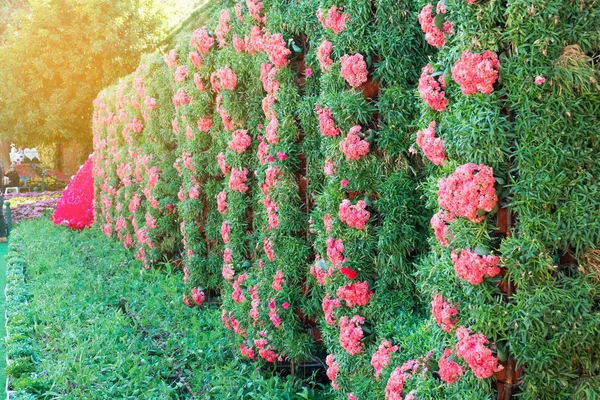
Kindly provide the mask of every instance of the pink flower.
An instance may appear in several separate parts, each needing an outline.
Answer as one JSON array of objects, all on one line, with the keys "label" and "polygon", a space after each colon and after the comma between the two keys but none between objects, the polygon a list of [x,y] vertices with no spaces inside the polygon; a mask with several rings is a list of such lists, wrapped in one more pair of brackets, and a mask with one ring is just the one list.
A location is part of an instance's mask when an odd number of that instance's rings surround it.
[{"label": "pink flower", "polygon": [[291,54],[291,51],[287,48],[286,43],[281,34],[279,33],[270,35],[264,39],[263,46],[264,44],[264,50],[267,54],[271,62],[277,67],[284,67],[288,65],[287,57]]},{"label": "pink flower", "polygon": [[472,284],[477,285],[482,283],[484,277],[495,277],[500,273],[500,269],[498,267],[499,257],[490,255],[480,256],[475,252],[469,249],[464,249],[459,251],[453,250],[451,256],[455,271],[458,277],[467,281]]},{"label": "pink flower", "polygon": [[241,170],[234,168],[231,171],[229,183],[229,189],[237,191],[244,193],[248,190],[248,186],[246,185],[247,179],[248,170],[245,168]]},{"label": "pink flower", "polygon": [[154,110],[157,104],[157,100],[154,98],[149,97],[151,96],[146,96],[145,100],[145,104],[147,108],[150,112]]},{"label": "pink flower", "polygon": [[271,286],[274,290],[278,291],[282,290],[282,286],[285,280],[284,277],[283,273],[281,270],[277,270],[274,276],[273,281]]},{"label": "pink flower", "polygon": [[279,152],[276,154],[278,159],[282,161],[287,159],[288,157],[288,155],[282,152]]},{"label": "pink flower", "polygon": [[335,360],[335,356],[332,354],[328,354],[326,358],[326,363],[328,367],[326,373],[327,377],[331,380],[331,385],[334,389],[339,390],[339,386],[336,381],[338,372],[339,370],[339,365]]},{"label": "pink flower", "polygon": [[327,234],[329,234],[333,226],[333,220],[330,214],[326,214],[323,219],[325,229]]},{"label": "pink flower", "polygon": [[224,89],[229,90],[235,90],[237,83],[237,76],[228,65],[223,68],[217,70],[216,73],[218,78],[220,82],[220,86]]},{"label": "pink flower", "polygon": [[433,216],[431,220],[431,225],[434,231],[436,238],[441,245],[445,247],[449,247],[449,241],[453,239],[453,235],[451,230],[448,224],[455,220],[455,216],[450,212],[443,210],[441,210]]},{"label": "pink flower", "polygon": [[270,119],[274,119],[277,118],[276,112],[273,108],[276,102],[275,98],[272,94],[268,94],[262,101],[262,108],[266,118]]},{"label": "pink flower", "polygon": [[228,149],[235,151],[241,155],[251,144],[251,137],[247,134],[247,130],[236,130],[232,135],[232,139],[229,143]]},{"label": "pink flower", "polygon": [[188,193],[188,195],[190,199],[198,199],[200,194],[199,189],[200,188],[196,185],[195,185],[191,187]]},{"label": "pink flower", "polygon": [[489,212],[493,210],[496,205],[498,200],[494,186],[495,182],[492,168],[482,164],[478,165],[470,163],[458,167],[455,172],[450,175],[446,178],[441,178],[438,182],[438,204],[443,208],[453,213],[457,216],[467,218],[473,222],[480,222],[486,217],[477,214],[482,211]]},{"label": "pink flower", "polygon": [[282,308],[287,309],[289,308],[290,304],[288,302],[284,302],[283,304],[282,302]]},{"label": "pink flower", "polygon": [[338,216],[342,222],[346,223],[348,226],[353,227],[357,229],[365,229],[365,225],[370,217],[370,213],[366,209],[366,202],[363,200],[358,201],[357,204],[353,205],[346,199],[341,203],[339,207]]},{"label": "pink flower", "polygon": [[333,47],[332,42],[324,40],[319,47],[317,54],[317,58],[320,64],[321,69],[323,73],[327,72],[327,71],[333,62],[331,58],[331,54]]},{"label": "pink flower", "polygon": [[432,109],[441,112],[445,110],[449,101],[445,96],[444,88],[446,88],[446,84],[442,75],[438,75],[437,80],[433,75],[434,71],[432,65],[428,64],[422,69],[422,73],[419,80],[418,89],[420,96],[428,105]]},{"label": "pink flower", "polygon": [[198,69],[199,69],[202,67],[203,63],[203,59],[201,55],[194,51],[189,53],[189,58],[194,66]]},{"label": "pink flower", "polygon": [[304,73],[306,77],[307,78],[311,77],[313,73],[312,69],[310,68],[306,68],[304,72]]},{"label": "pink flower", "polygon": [[174,49],[170,50],[168,54],[164,56],[164,60],[167,65],[167,66],[171,68],[176,66],[178,57]]},{"label": "pink flower", "polygon": [[229,281],[232,280],[235,274],[235,272],[232,264],[226,263],[228,264],[224,264],[222,268],[222,276],[223,276],[225,280]]},{"label": "pink flower", "polygon": [[363,58],[362,54],[357,54],[353,55],[346,55],[342,56],[341,60],[341,70],[340,75],[346,80],[350,86],[354,88],[358,87],[367,82],[368,78],[368,74],[367,65]]},{"label": "pink flower", "polygon": [[342,241],[342,239],[329,238],[326,243],[327,245],[327,254],[329,259],[334,267],[334,268],[338,268],[344,260],[343,254],[344,248]]},{"label": "pink flower", "polygon": [[333,118],[331,111],[328,107],[322,108],[316,104],[315,109],[318,115],[319,123],[319,128],[322,135],[329,137],[334,137],[340,134],[340,129],[336,127]]},{"label": "pink flower", "polygon": [[539,75],[535,78],[534,82],[536,85],[540,85],[544,83],[545,83],[546,79],[543,75]]},{"label": "pink flower", "polygon": [[225,248],[223,255],[224,263],[229,264],[230,264],[233,262],[233,258],[231,252],[232,251],[228,248]]},{"label": "pink flower", "polygon": [[386,385],[385,396],[385,400],[401,400],[404,398],[402,396],[404,387],[406,380],[411,376],[405,372],[402,372],[402,367],[397,367],[399,368],[394,369],[390,376]]},{"label": "pink flower", "polygon": [[245,301],[245,297],[243,293],[242,288],[241,286],[248,276],[245,272],[244,274],[239,275],[237,279],[235,281],[232,286],[234,290],[233,291],[231,296],[233,301],[237,303],[242,303]]},{"label": "pink flower", "polygon": [[278,315],[276,308],[275,301],[274,299],[270,299],[269,304],[268,302],[269,311],[268,315],[275,328],[280,329],[281,327],[281,320]]},{"label": "pink flower", "polygon": [[427,128],[417,132],[417,144],[421,149],[429,160],[436,165],[443,165],[447,160],[443,143],[443,139],[435,137],[436,131],[436,122],[432,121]]},{"label": "pink flower", "polygon": [[339,321],[340,329],[340,339],[339,337],[340,345],[351,355],[355,355],[361,353],[363,348],[361,340],[364,334],[363,330],[361,326],[364,322],[364,317],[356,315],[349,320],[347,316],[341,317]]},{"label": "pink flower", "polygon": [[194,287],[192,290],[192,298],[195,303],[200,306],[202,305],[205,300],[205,296],[203,292],[198,289],[199,288]]},{"label": "pink flower", "polygon": [[[264,49],[264,43],[263,28],[258,26],[253,25],[251,28],[250,37],[245,38],[246,45],[246,49],[250,54],[254,55],[258,52],[262,52]],[[262,8],[262,1],[261,3],[260,3]]]},{"label": "pink flower", "polygon": [[349,181],[346,179],[342,179],[340,182],[341,186],[343,187],[347,187],[349,185]]},{"label": "pink flower", "polygon": [[194,83],[198,91],[199,90],[201,92],[205,90],[205,87],[203,82],[199,74],[198,73],[194,73]]},{"label": "pink flower", "polygon": [[224,190],[217,195],[217,208],[219,213],[224,214],[227,212],[227,192]]},{"label": "pink flower", "polygon": [[264,205],[267,212],[268,218],[268,224],[270,229],[277,229],[280,223],[277,214],[279,208],[275,202],[271,199],[270,195],[266,195],[264,201]]},{"label": "pink flower", "polygon": [[241,53],[245,51],[246,51],[246,44],[243,38],[241,38],[236,35],[234,35],[233,38],[233,46],[237,53]]},{"label": "pink flower", "polygon": [[395,346],[390,342],[386,340],[382,340],[378,348],[378,350],[373,353],[371,360],[371,364],[375,371],[375,377],[378,381],[382,372],[390,363],[391,353],[395,352],[399,350],[399,346]]},{"label": "pink flower", "polygon": [[344,30],[347,22],[349,18],[348,14],[342,14],[341,9],[334,5],[328,10],[326,18],[322,13],[320,9],[316,13],[317,17],[321,24],[324,29],[330,28],[334,33],[338,34]]},{"label": "pink flower", "polygon": [[217,27],[215,30],[215,35],[219,42],[219,47],[223,48],[227,43],[225,39],[225,35],[227,35],[230,31],[229,23],[230,17],[229,12],[225,9],[221,10],[221,11]]},{"label": "pink flower", "polygon": [[279,181],[281,173],[281,169],[275,166],[271,166],[265,170],[265,181],[261,186],[261,190],[263,194],[267,194],[274,186]]},{"label": "pink flower", "polygon": [[369,144],[366,140],[362,140],[357,134],[361,134],[361,127],[357,125],[357,126],[352,127],[344,140],[340,142],[339,147],[341,151],[345,154],[347,160],[358,160],[369,153]]},{"label": "pink flower", "polygon": [[357,276],[357,272],[351,269],[346,267],[342,267],[340,270],[341,273],[349,279],[355,279]]},{"label": "pink flower", "polygon": [[269,261],[273,262],[275,258],[275,254],[273,248],[274,247],[273,243],[269,238],[265,237],[263,243],[263,249],[269,260]]},{"label": "pink flower", "polygon": [[266,92],[275,95],[279,89],[279,83],[277,80],[277,76],[280,70],[272,64],[268,63],[261,64],[261,70],[260,79],[263,84],[263,87]]},{"label": "pink flower", "polygon": [[230,237],[231,227],[228,221],[223,221],[221,228],[221,235],[224,243],[228,243],[230,241]]},{"label": "pink flower", "polygon": [[493,84],[498,80],[500,64],[497,55],[491,51],[487,51],[481,54],[472,53],[468,51],[464,51],[461,57],[452,68],[452,77],[460,86],[463,94],[468,95],[473,94],[479,91],[484,94],[490,94],[493,90]]},{"label": "pink flower", "polygon": [[260,15],[262,11],[263,6],[263,2],[261,1],[250,0],[246,0],[246,4],[250,14],[251,15],[253,19],[260,23],[264,23],[266,19],[266,17]]},{"label": "pink flower", "polygon": [[333,273],[333,268],[328,268],[330,269],[326,270],[317,265],[319,261],[319,257],[317,256],[315,261],[317,262],[311,266],[310,271],[311,275],[315,277],[317,281],[320,285],[324,285],[327,283],[327,279],[330,278]]},{"label": "pink flower", "polygon": [[337,173],[336,167],[335,163],[328,159],[328,160],[325,161],[324,168],[324,174],[329,176],[334,175]]},{"label": "pink flower", "polygon": [[184,304],[188,306],[188,307],[192,307],[193,305],[189,300],[185,294],[183,294],[183,300]]},{"label": "pink flower", "polygon": [[[444,36],[452,33],[453,27],[452,23],[448,21],[444,22],[442,31],[434,24],[434,17],[432,13],[433,6],[428,3],[421,11],[418,17],[419,22],[422,29],[425,34],[425,38],[428,43],[436,48],[440,48],[445,44],[446,40]],[[437,6],[436,14],[446,13],[446,9],[442,0]]]},{"label": "pink flower", "polygon": [[244,345],[245,344],[240,344],[240,351],[242,355],[252,360],[256,359],[255,358],[255,354],[254,350],[249,347]]},{"label": "pink flower", "polygon": [[435,320],[440,326],[444,331],[449,332],[455,327],[456,323],[456,317],[458,314],[458,310],[445,300],[440,294],[435,294],[431,303],[432,311]]},{"label": "pink flower", "polygon": [[182,65],[177,67],[174,78],[177,83],[180,83],[184,81],[188,73],[188,69],[186,65]]},{"label": "pink flower", "polygon": [[330,325],[335,326],[336,322],[334,312],[335,314],[335,309],[341,307],[341,302],[337,299],[331,299],[328,292],[324,298],[323,297],[322,304],[322,308],[324,313],[325,321]]},{"label": "pink flower", "polygon": [[359,282],[348,285],[338,288],[337,293],[338,298],[342,301],[345,301],[347,307],[363,306],[367,305],[373,292],[368,288],[368,282]]},{"label": "pink flower", "polygon": [[271,144],[276,144],[279,142],[278,131],[278,122],[277,118],[273,118],[269,123],[266,128],[266,133],[265,137],[268,143]]},{"label": "pink flower", "polygon": [[217,159],[219,167],[222,173],[225,175],[231,172],[231,168],[227,165],[225,157],[225,153],[221,152],[217,155]]},{"label": "pink flower", "polygon": [[197,122],[198,129],[202,132],[209,132],[211,128],[213,123],[212,118],[208,117],[206,118],[200,118]]},{"label": "pink flower", "polygon": [[456,347],[456,354],[464,359],[476,376],[480,379],[485,379],[491,377],[494,373],[503,369],[502,365],[498,365],[498,360],[486,346],[489,342],[486,336],[482,334],[476,334],[470,335],[469,330],[464,327],[459,327],[456,332],[458,340]]},{"label": "pink flower", "polygon": [[457,382],[464,373],[464,368],[459,365],[459,364],[448,359],[453,353],[452,349],[446,348],[444,351],[443,355],[438,362],[438,366],[439,368],[438,372],[442,380],[449,385]]},{"label": "pink flower", "polygon": [[262,166],[268,162],[268,152],[269,150],[268,145],[265,141],[261,141],[259,144],[257,154],[258,160],[259,158],[259,162]]},{"label": "pink flower", "polygon": [[175,94],[172,99],[173,103],[176,108],[180,106],[189,104],[193,103],[193,101],[187,94],[186,90],[182,88],[179,88]]},{"label": "pink flower", "polygon": [[206,54],[210,50],[214,43],[214,39],[209,35],[206,27],[195,30],[192,35],[191,40],[191,45],[196,49],[202,54]]}]

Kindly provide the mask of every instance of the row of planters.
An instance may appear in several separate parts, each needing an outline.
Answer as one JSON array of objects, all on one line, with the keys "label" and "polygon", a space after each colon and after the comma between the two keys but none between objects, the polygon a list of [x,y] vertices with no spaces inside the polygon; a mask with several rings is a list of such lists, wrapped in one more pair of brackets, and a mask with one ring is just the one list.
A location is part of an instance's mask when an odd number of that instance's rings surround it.
[{"label": "row of planters", "polygon": [[597,395],[598,291],[596,247],[600,241],[600,185],[596,183],[600,96],[593,60],[599,49],[600,12],[591,4],[582,3],[458,0],[431,4],[409,1],[310,1],[290,2],[248,0],[244,3],[227,2],[209,25],[180,36],[165,56],[149,55],[134,74],[100,94],[95,104],[94,127],[97,220],[107,235],[119,239],[147,268],[164,259],[180,259],[186,289],[182,299],[190,307],[220,301],[223,320],[242,356],[291,366],[317,364],[325,366],[333,387],[345,398],[511,398],[593,398]]}]

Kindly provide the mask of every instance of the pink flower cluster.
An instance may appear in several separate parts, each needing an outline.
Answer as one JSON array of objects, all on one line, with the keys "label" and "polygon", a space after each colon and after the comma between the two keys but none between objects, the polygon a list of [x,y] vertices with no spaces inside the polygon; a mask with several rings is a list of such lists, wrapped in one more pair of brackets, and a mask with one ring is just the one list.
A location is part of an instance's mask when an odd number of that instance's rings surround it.
[{"label": "pink flower cluster", "polygon": [[366,210],[367,205],[365,201],[363,200],[358,201],[356,205],[352,205],[350,201],[346,199],[340,204],[338,214],[340,220],[345,223],[349,226],[358,229],[365,229],[366,223],[370,217],[370,212]]},{"label": "pink flower cluster", "polygon": [[339,147],[341,151],[345,154],[347,160],[358,160],[369,153],[369,144],[366,140],[362,140],[359,135],[363,136],[361,132],[361,127],[357,125],[351,128],[348,133],[345,139],[339,143]]},{"label": "pink flower cluster", "polygon": [[268,362],[275,362],[278,358],[277,354],[268,343],[268,340],[264,338],[254,340],[254,344],[259,350],[259,355]]},{"label": "pink flower cluster", "polygon": [[334,389],[339,390],[339,386],[336,381],[338,372],[339,372],[339,364],[335,361],[335,357],[333,354],[329,354],[326,358],[326,363],[328,367],[327,371],[326,372],[327,377],[331,380],[331,385]]},{"label": "pink flower cluster", "polygon": [[232,139],[233,140],[229,141],[228,148],[231,150],[235,151],[241,155],[251,144],[251,139],[246,130],[236,130],[232,135]]},{"label": "pink flower cluster", "polygon": [[260,79],[263,84],[263,87],[266,92],[275,95],[279,88],[279,83],[277,80],[277,76],[279,69],[272,64],[268,63],[261,64],[260,75]]},{"label": "pink flower cluster", "polygon": [[245,301],[245,297],[243,293],[242,288],[241,286],[248,276],[245,272],[244,274],[239,275],[238,277],[232,285],[234,290],[233,291],[231,296],[234,302],[238,303],[242,303]]},{"label": "pink flower cluster", "polygon": [[267,212],[269,229],[278,229],[280,222],[278,217],[277,212],[279,208],[275,202],[271,199],[270,195],[266,195],[264,201],[264,205]]},{"label": "pink flower cluster", "polygon": [[346,316],[341,317],[339,322],[340,330],[340,339],[339,337],[340,345],[351,355],[355,355],[362,352],[362,345],[361,340],[364,334],[362,327],[364,323],[364,317],[356,315],[350,319]]},{"label": "pink flower cluster", "polygon": [[223,68],[217,70],[215,75],[219,78],[220,87],[227,90],[235,90],[237,83],[237,76],[228,65]]},{"label": "pink flower cluster", "polygon": [[434,230],[435,236],[438,241],[442,246],[447,247],[450,245],[449,241],[453,239],[452,229],[447,225],[456,219],[454,214],[450,212],[441,209],[438,213],[434,214],[430,222],[432,227]]},{"label": "pink flower cluster", "polygon": [[248,315],[254,320],[253,324],[254,326],[259,318],[259,309],[261,301],[260,297],[259,288],[259,284],[249,287],[249,291],[251,298],[251,309]]},{"label": "pink flower cluster", "polygon": [[[441,48],[445,44],[446,40],[444,36],[452,33],[453,27],[452,23],[448,21],[444,22],[442,31],[434,24],[433,8],[432,4],[427,4],[421,11],[418,17],[419,22],[422,29],[425,34],[425,40],[431,45],[437,48]],[[436,10],[436,14],[446,14],[446,9],[445,4],[441,0],[437,5]]]},{"label": "pink flower cluster", "polygon": [[202,132],[209,132],[211,128],[213,123],[212,118],[208,117],[206,118],[200,118],[197,122],[198,129]]},{"label": "pink flower cluster", "polygon": [[231,168],[227,165],[225,155],[222,151],[217,155],[217,159],[218,165],[222,173],[225,175],[231,172]]},{"label": "pink flower cluster", "polygon": [[278,131],[278,119],[275,117],[270,121],[266,128],[266,132],[265,137],[266,141],[270,144],[276,144],[279,142]]},{"label": "pink flower cluster", "polygon": [[497,204],[498,200],[494,186],[495,182],[492,168],[483,164],[477,165],[472,163],[468,163],[457,168],[455,172],[450,175],[446,178],[441,178],[438,182],[438,204],[443,208],[454,213],[457,217],[463,217],[467,218],[473,222],[480,222],[484,219],[483,215],[478,215],[479,211],[491,212]]},{"label": "pink flower cluster", "polygon": [[491,51],[487,51],[481,54],[473,53],[469,51],[464,51],[461,57],[452,68],[452,77],[460,86],[463,94],[468,95],[473,94],[479,91],[484,94],[489,94],[494,90],[493,85],[498,80],[500,65],[497,55]]},{"label": "pink flower cluster", "polygon": [[198,53],[194,51],[195,52],[190,52],[188,56],[193,65],[198,69],[200,69],[201,68],[203,64],[203,60],[202,56]]},{"label": "pink flower cluster", "polygon": [[368,282],[359,282],[348,285],[338,288],[337,295],[341,301],[345,301],[347,307],[364,306],[368,304],[370,297],[373,293],[368,286]]},{"label": "pink flower cluster", "polygon": [[427,103],[430,108],[441,112],[445,110],[448,104],[448,99],[446,98],[444,90],[446,86],[443,75],[440,74],[437,78],[433,76],[434,72],[433,67],[428,63],[422,70],[419,80],[418,89],[421,99]]},{"label": "pink flower cluster", "polygon": [[182,88],[181,88],[177,90],[177,92],[173,95],[172,99],[173,103],[176,108],[185,105],[190,104],[194,101],[187,94],[186,90]]},{"label": "pink flower cluster", "polygon": [[435,320],[440,326],[444,331],[449,332],[456,326],[456,317],[458,314],[458,310],[445,300],[442,295],[434,294],[433,299],[431,303],[432,311],[433,316]]},{"label": "pink flower cluster", "polygon": [[185,80],[188,73],[188,69],[186,65],[182,65],[177,67],[176,71],[174,76],[175,82],[180,83],[184,81]]},{"label": "pink flower cluster", "polygon": [[317,281],[320,285],[324,285],[327,283],[327,279],[331,277],[333,273],[333,268],[325,269],[319,266],[319,258],[317,255],[315,262],[315,264],[311,265],[310,271],[311,275],[315,277]]},{"label": "pink flower cluster", "polygon": [[235,271],[232,264],[226,263],[225,263],[222,268],[222,275],[225,280],[228,281],[232,280],[235,274]]},{"label": "pink flower cluster", "polygon": [[227,194],[226,190],[222,190],[217,196],[217,208],[219,213],[224,214],[227,212]]},{"label": "pink flower cluster", "polygon": [[243,344],[240,344],[240,351],[242,355],[252,360],[256,359],[255,358],[255,353],[253,349]]},{"label": "pink flower cluster", "polygon": [[195,303],[199,306],[200,306],[204,303],[205,299],[205,295],[203,291],[201,291],[196,287],[195,286],[192,290],[192,298]]},{"label": "pink flower cluster", "polygon": [[334,33],[338,34],[344,30],[347,22],[349,18],[348,14],[342,13],[342,9],[334,5],[328,11],[325,17],[320,9],[317,11],[316,15],[324,30],[325,29],[330,28]]},{"label": "pink flower cluster", "polygon": [[269,312],[268,314],[271,321],[275,327],[275,328],[280,329],[281,327],[281,320],[278,315],[276,307],[276,304],[274,299],[270,299],[268,304]]},{"label": "pink flower cluster", "polygon": [[220,14],[220,15],[217,27],[215,30],[215,35],[219,42],[219,47],[224,48],[227,43],[225,39],[225,35],[226,35],[230,32],[230,28],[229,24],[230,16],[229,12],[225,9],[223,9]]},{"label": "pink flower cluster", "polygon": [[471,335],[468,329],[464,327],[459,327],[457,331],[458,342],[456,346],[456,354],[464,359],[476,376],[480,379],[485,379],[491,377],[494,373],[504,369],[498,362],[498,358],[494,357],[491,350],[486,347],[489,342],[486,336],[482,334],[475,334]]},{"label": "pink flower cluster", "polygon": [[206,54],[210,50],[214,43],[214,39],[208,34],[208,30],[205,26],[203,28],[195,30],[192,35],[191,39],[191,43],[192,47],[196,48],[201,54]]},{"label": "pink flower cluster", "polygon": [[227,244],[230,240],[231,226],[229,222],[224,220],[221,227],[221,231],[220,231],[223,242]]},{"label": "pink flower cluster", "polygon": [[332,264],[334,268],[338,268],[344,260],[343,251],[344,253],[344,248],[343,244],[342,239],[329,238],[326,243],[327,247],[327,253],[328,257]]},{"label": "pink flower cluster", "polygon": [[322,135],[329,137],[334,137],[340,134],[340,129],[336,127],[333,118],[331,111],[328,107],[323,108],[316,104],[315,109],[317,113],[319,122],[319,128]]},{"label": "pink flower cluster", "polygon": [[458,277],[474,285],[482,283],[484,277],[495,277],[500,273],[500,269],[498,267],[499,257],[490,255],[480,256],[475,252],[469,249],[464,249],[459,251],[453,250],[451,256],[455,271]]},{"label": "pink flower cluster", "polygon": [[359,87],[363,84],[368,81],[368,74],[367,65],[362,55],[360,54],[353,55],[346,55],[342,56],[341,60],[341,70],[340,75],[346,80],[350,86],[354,88]]},{"label": "pink flower cluster", "polygon": [[261,13],[263,8],[263,2],[261,1],[250,0],[246,0],[246,4],[250,14],[251,15],[253,19],[260,23],[264,23],[266,21],[266,17],[262,16],[261,17]]},{"label": "pink flower cluster", "polygon": [[269,238],[265,237],[263,243],[263,249],[269,260],[269,261],[273,262],[275,258],[274,247],[273,243]]},{"label": "pink flower cluster", "polygon": [[416,142],[428,159],[436,165],[443,165],[447,161],[447,157],[445,155],[445,150],[442,138],[435,138],[436,130],[436,122],[432,121],[427,128],[417,132],[417,138]]},{"label": "pink flower cluster", "polygon": [[282,270],[277,270],[274,276],[273,281],[271,286],[274,290],[278,291],[282,290],[282,286],[285,281],[284,275]]},{"label": "pink flower cluster", "polygon": [[333,49],[333,43],[327,40],[324,40],[319,47],[317,53],[317,58],[320,64],[321,70],[325,74],[334,61],[331,58],[331,53]]},{"label": "pink flower cluster", "polygon": [[395,345],[392,345],[392,343],[386,340],[382,340],[378,348],[378,350],[373,353],[371,360],[371,364],[375,371],[375,377],[378,381],[382,372],[390,363],[391,357],[391,353],[395,352],[399,350],[399,346]]},{"label": "pink flower cluster", "polygon": [[322,304],[322,310],[323,310],[326,323],[335,326],[336,322],[334,313],[336,308],[342,307],[341,306],[340,300],[336,299],[331,299],[328,292],[324,298],[323,297]]},{"label": "pink flower cluster", "polygon": [[234,168],[231,171],[229,183],[229,187],[231,190],[238,191],[244,194],[248,190],[248,186],[246,185],[247,179],[248,170],[245,168],[241,170]]},{"label": "pink flower cluster", "polygon": [[288,65],[287,57],[291,54],[291,51],[287,48],[286,43],[283,37],[280,33],[276,33],[269,36],[264,39],[264,50],[267,54],[271,62],[277,67],[284,67]]},{"label": "pink flower cluster", "polygon": [[438,366],[439,368],[438,372],[442,380],[449,385],[457,382],[464,373],[464,368],[457,363],[448,359],[453,353],[452,349],[446,348],[444,351],[443,355],[438,362]]}]

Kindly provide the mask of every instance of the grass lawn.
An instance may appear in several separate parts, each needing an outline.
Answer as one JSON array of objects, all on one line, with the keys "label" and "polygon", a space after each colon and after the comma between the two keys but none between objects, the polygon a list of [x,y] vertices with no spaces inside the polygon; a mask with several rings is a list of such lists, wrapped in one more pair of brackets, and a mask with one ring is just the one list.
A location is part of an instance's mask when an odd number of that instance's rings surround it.
[{"label": "grass lawn", "polygon": [[17,398],[114,399],[311,399],[331,398],[320,389],[303,387],[298,379],[274,375],[266,365],[260,372],[254,364],[246,363],[233,354],[228,343],[229,334],[222,326],[219,309],[191,309],[183,305],[181,298],[182,273],[166,263],[162,269],[144,270],[136,260],[117,243],[108,241],[97,229],[75,232],[63,227],[56,227],[46,218],[20,223],[12,233],[10,249],[16,260],[23,263],[25,271],[25,285],[28,292],[27,308],[32,317],[16,319],[32,326],[29,333],[32,337],[31,366],[21,371],[13,365],[8,370],[14,390],[21,390]]}]

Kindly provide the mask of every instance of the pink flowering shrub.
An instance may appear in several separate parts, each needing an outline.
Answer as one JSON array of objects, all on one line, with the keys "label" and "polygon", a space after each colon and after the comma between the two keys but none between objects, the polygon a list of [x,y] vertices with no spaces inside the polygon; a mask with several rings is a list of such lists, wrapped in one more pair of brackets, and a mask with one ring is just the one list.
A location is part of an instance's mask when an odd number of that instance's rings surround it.
[{"label": "pink flowering shrub", "polygon": [[445,155],[445,151],[442,138],[435,137],[436,131],[436,122],[432,121],[427,128],[417,132],[417,144],[429,160],[436,165],[443,165],[447,161],[447,157]]},{"label": "pink flowering shrub", "polygon": [[452,77],[460,86],[463,94],[468,95],[473,94],[479,91],[484,94],[490,94],[493,90],[493,85],[498,80],[500,65],[497,55],[491,51],[487,51],[481,54],[473,53],[468,51],[464,51],[461,57],[452,68]]},{"label": "pink flowering shrub", "polygon": [[441,209],[438,213],[434,214],[430,221],[431,225],[434,230],[435,237],[442,246],[448,247],[453,237],[452,231],[448,225],[456,219],[455,215],[452,213]]},{"label": "pink flowering shrub", "polygon": [[454,269],[458,277],[474,285],[482,283],[484,277],[495,277],[500,273],[500,269],[498,268],[499,260],[497,256],[488,255],[480,256],[475,252],[469,249],[465,249],[461,250],[453,250],[451,256],[452,261],[454,265]]},{"label": "pink flowering shrub", "polygon": [[336,127],[333,118],[331,111],[328,107],[323,108],[316,104],[315,109],[317,113],[319,122],[319,129],[321,133],[325,136],[330,137],[334,137],[340,134],[340,129]]},{"label": "pink flowering shrub", "polygon": [[446,86],[443,75],[439,75],[437,78],[433,76],[434,72],[433,67],[428,63],[422,70],[418,85],[418,89],[421,99],[427,103],[430,108],[440,112],[445,111],[448,104],[448,99],[446,98],[444,90]]},{"label": "pink flowering shrub", "polygon": [[320,9],[317,11],[316,15],[324,30],[330,28],[334,33],[338,34],[344,30],[346,26],[346,23],[349,19],[349,15],[341,12],[341,9],[334,5],[327,11],[327,15],[325,17]]},{"label": "pink flowering shrub", "polygon": [[70,183],[64,191],[51,217],[52,222],[57,225],[63,225],[76,230],[83,229],[92,225],[94,221],[94,200],[95,196],[94,189],[94,179],[92,175],[93,163],[93,159],[90,157],[79,170]]},{"label": "pink flowering shrub", "polygon": [[232,139],[229,143],[228,148],[231,150],[241,154],[246,151],[246,150],[251,144],[251,137],[247,134],[247,130],[236,130],[232,135]]},{"label": "pink flowering shrub", "polygon": [[[428,4],[420,11],[418,18],[421,28],[425,34],[425,40],[431,45],[437,48],[441,48],[446,42],[445,36],[453,32],[453,24],[449,21],[445,21],[443,25],[443,29],[441,30],[434,24],[433,8],[432,4]],[[436,10],[436,14],[446,14],[445,2],[441,1],[437,5]]]},{"label": "pink flowering shrub", "polygon": [[354,88],[359,87],[363,84],[368,81],[368,74],[367,65],[363,58],[362,54],[355,54],[353,55],[345,55],[341,57],[341,70],[340,75],[346,80],[350,86]]},{"label": "pink flowering shrub", "polygon": [[340,331],[340,336],[339,341],[341,346],[345,349],[348,354],[353,355],[361,353],[363,349],[363,346],[361,340],[364,334],[362,327],[364,323],[364,317],[356,315],[350,319],[346,316],[341,317],[339,321]]},{"label": "pink flowering shrub", "polygon": [[336,293],[338,297],[341,301],[345,301],[347,307],[363,306],[367,305],[373,292],[368,288],[368,282],[358,282],[338,288],[337,293]]},{"label": "pink flowering shrub", "polygon": [[349,226],[358,229],[365,229],[366,223],[370,217],[370,213],[366,209],[366,202],[363,200],[358,201],[355,205],[352,205],[350,201],[346,199],[340,204],[339,209],[338,216],[340,220],[345,223]]},{"label": "pink flowering shrub", "polygon": [[369,153],[369,143],[365,140],[361,139],[360,134],[362,137],[361,127],[357,125],[351,128],[346,137],[339,145],[340,149],[344,154],[346,156],[346,160],[358,160]]},{"label": "pink flowering shrub", "polygon": [[433,316],[435,320],[440,326],[444,331],[449,332],[456,326],[456,317],[458,314],[458,310],[445,300],[442,296],[438,294],[434,294],[433,299],[431,303],[432,311]]},{"label": "pink flowering shrub", "polygon": [[459,327],[456,333],[458,340],[456,347],[456,352],[457,356],[462,357],[469,366],[477,378],[484,379],[491,377],[494,373],[504,369],[498,362],[498,358],[493,356],[492,351],[486,347],[489,342],[486,336],[482,334],[475,334],[471,335],[468,329],[464,327]]},{"label": "pink flowering shrub", "polygon": [[375,377],[378,381],[383,370],[390,364],[391,353],[395,352],[399,350],[399,346],[394,345],[390,342],[386,340],[382,340],[377,350],[373,354],[371,360],[371,364],[375,371]]},{"label": "pink flowering shrub", "polygon": [[245,168],[241,170],[234,168],[231,171],[229,182],[229,189],[243,193],[244,193],[248,190],[248,186],[246,185],[247,179],[248,170]]},{"label": "pink flowering shrub", "polygon": [[446,384],[450,385],[458,381],[464,373],[464,368],[457,363],[448,359],[454,352],[450,349],[446,348],[444,351],[443,356],[439,359],[438,364],[439,369],[438,372],[441,378]]},{"label": "pink flowering shrub", "polygon": [[492,211],[497,204],[498,200],[494,186],[495,180],[491,167],[482,164],[478,165],[470,163],[458,167],[455,172],[450,175],[446,178],[441,178],[438,182],[438,204],[443,208],[453,213],[458,217],[463,217],[468,219],[473,222],[481,222],[485,217],[478,213]]},{"label": "pink flowering shrub", "polygon": [[317,53],[317,58],[320,64],[321,70],[325,74],[334,61],[331,58],[331,53],[333,49],[333,43],[327,40],[324,40],[319,47]]}]

